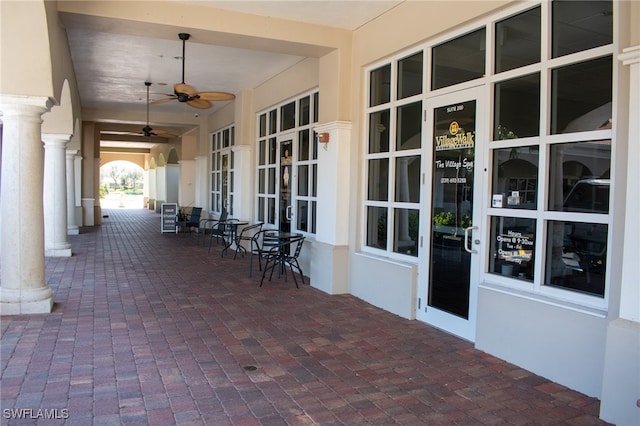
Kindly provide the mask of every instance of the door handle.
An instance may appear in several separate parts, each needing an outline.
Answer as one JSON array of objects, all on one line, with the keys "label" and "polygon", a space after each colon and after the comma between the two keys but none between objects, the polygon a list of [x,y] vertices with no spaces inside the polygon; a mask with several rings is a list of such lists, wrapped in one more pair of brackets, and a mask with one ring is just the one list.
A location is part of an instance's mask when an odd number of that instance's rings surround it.
[{"label": "door handle", "polygon": [[472,226],[464,229],[464,248],[468,253],[475,254],[477,253],[477,250],[473,249],[470,248],[469,244],[470,240],[470,236],[469,234],[472,230],[476,230],[479,228],[476,226]]},{"label": "door handle", "polygon": [[287,220],[291,221],[292,219],[292,215],[293,209],[292,211],[293,206],[289,205],[291,206],[287,206],[286,211],[286,216]]}]

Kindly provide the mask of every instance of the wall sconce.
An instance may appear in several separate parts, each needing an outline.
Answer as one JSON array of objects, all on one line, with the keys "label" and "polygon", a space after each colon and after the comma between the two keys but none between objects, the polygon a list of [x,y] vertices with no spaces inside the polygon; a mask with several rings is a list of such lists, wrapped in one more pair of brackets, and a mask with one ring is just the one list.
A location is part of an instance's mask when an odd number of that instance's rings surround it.
[{"label": "wall sconce", "polygon": [[330,139],[330,134],[325,132],[323,132],[317,134],[318,138],[318,142],[323,144],[324,149],[327,150],[327,144],[329,143]]}]

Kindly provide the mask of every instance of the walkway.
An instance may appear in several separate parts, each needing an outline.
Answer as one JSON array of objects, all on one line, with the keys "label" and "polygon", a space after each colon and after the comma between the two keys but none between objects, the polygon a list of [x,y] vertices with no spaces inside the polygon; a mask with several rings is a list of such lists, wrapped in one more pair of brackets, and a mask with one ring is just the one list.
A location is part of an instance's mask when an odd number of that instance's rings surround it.
[{"label": "walkway", "polygon": [[38,420],[36,424],[99,425],[200,425],[503,425],[545,424],[588,425],[604,424],[598,419],[599,402],[478,351],[471,344],[422,323],[405,320],[348,295],[330,296],[306,285],[296,290],[292,280],[277,279],[258,289],[259,276],[248,277],[248,259],[221,258],[219,247],[210,254],[189,235],[160,234],[160,216],[147,210],[112,209],[101,226],[70,237],[75,255],[67,259],[47,258],[46,273],[56,301],[53,314],[1,318],[1,382],[2,424],[35,424],[7,417],[69,417],[56,420]]}]

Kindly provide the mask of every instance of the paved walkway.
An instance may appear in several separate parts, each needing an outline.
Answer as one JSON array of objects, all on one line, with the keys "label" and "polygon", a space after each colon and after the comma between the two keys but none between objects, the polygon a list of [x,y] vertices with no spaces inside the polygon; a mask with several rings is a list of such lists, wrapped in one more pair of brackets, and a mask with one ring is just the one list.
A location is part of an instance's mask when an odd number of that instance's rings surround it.
[{"label": "paved walkway", "polygon": [[[599,402],[474,349],[471,344],[422,323],[405,320],[348,295],[329,296],[305,284],[296,290],[292,280],[275,279],[258,289],[259,275],[248,276],[248,259],[221,258],[219,245],[210,254],[189,235],[160,234],[160,215],[146,210],[112,209],[101,226],[70,237],[75,255],[67,259],[47,258],[46,277],[56,296],[53,314],[1,318],[1,380],[2,424],[135,425],[367,425],[518,425],[533,424],[602,425],[598,418]],[[68,417],[68,419],[32,421],[31,417]],[[7,419],[26,415],[30,420]]]}]

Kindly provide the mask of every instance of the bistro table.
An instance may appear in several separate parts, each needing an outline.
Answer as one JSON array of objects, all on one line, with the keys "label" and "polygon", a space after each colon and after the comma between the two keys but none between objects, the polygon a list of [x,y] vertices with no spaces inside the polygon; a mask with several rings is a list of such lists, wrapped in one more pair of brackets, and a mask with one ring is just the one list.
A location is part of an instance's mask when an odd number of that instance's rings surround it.
[{"label": "bistro table", "polygon": [[225,234],[226,238],[222,238],[225,244],[220,255],[224,256],[227,251],[234,243],[239,244],[238,234],[237,232],[238,226],[247,226],[250,222],[246,222],[234,220],[228,220],[219,224],[225,228],[224,236]]}]

